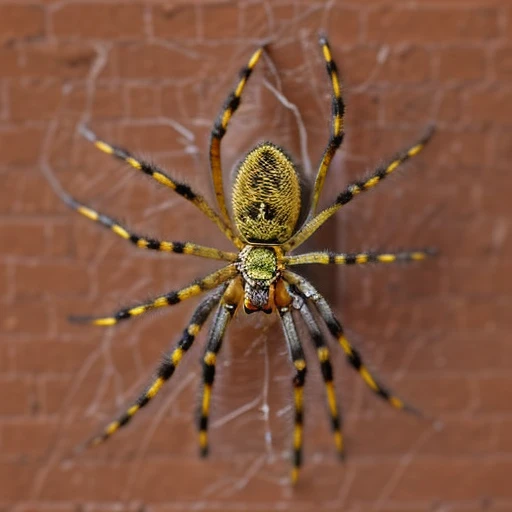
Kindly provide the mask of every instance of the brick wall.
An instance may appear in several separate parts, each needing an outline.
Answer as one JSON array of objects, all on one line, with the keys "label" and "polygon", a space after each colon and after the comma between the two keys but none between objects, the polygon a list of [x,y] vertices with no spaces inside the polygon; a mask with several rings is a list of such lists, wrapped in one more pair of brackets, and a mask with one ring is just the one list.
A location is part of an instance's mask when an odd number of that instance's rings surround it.
[{"label": "brick wall", "polygon": [[[512,4],[505,0],[272,2],[42,1],[0,1],[0,508],[2,512],[88,511],[283,510],[439,512],[512,511],[511,391],[512,387],[510,170],[512,139]],[[206,154],[209,129],[238,71],[258,44],[271,38],[268,55],[259,66],[225,138],[223,156],[226,172],[255,141],[268,138],[286,146],[306,170],[317,165],[328,136],[329,88],[317,42],[318,29],[325,30],[342,73],[348,107],[346,140],[332,167],[323,199],[325,203],[348,183],[417,137],[434,120],[439,130],[430,147],[394,179],[354,202],[320,231],[309,247],[353,250],[436,246],[441,256],[423,264],[340,269],[317,268],[309,274],[338,310],[350,335],[380,378],[426,414],[422,419],[394,411],[373,397],[339,354],[335,357],[336,383],[343,406],[348,460],[339,465],[330,437],[321,381],[311,350],[306,397],[305,465],[298,488],[292,490],[287,480],[292,429],[291,370],[278,324],[259,314],[236,320],[221,353],[213,407],[210,458],[203,462],[197,455],[195,424],[201,339],[166,389],[130,425],[103,446],[80,453],[75,448],[122,410],[146,383],[162,352],[171,346],[193,310],[195,301],[110,329],[71,325],[66,319],[69,314],[100,314],[185,284],[217,266],[197,258],[144,253],[64,207],[51,188],[59,184],[76,197],[145,234],[228,248],[214,228],[184,201],[98,151],[77,134],[77,125],[87,124],[103,137],[148,157],[212,199]],[[279,102],[271,87],[276,88],[297,111]]]}]

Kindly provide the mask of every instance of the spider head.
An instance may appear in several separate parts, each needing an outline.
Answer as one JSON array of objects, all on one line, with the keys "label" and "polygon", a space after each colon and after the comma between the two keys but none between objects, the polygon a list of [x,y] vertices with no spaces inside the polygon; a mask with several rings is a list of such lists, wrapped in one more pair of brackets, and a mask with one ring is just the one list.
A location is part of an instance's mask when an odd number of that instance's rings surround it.
[{"label": "spider head", "polygon": [[290,158],[281,148],[268,142],[264,142],[252,149],[238,166],[233,187],[232,203],[234,219],[237,229],[244,240],[249,243],[260,244],[281,244],[289,240],[295,230],[298,221],[301,208],[301,193],[300,184],[296,167]]},{"label": "spider head", "polygon": [[262,247],[246,246],[240,253],[237,266],[244,283],[244,308],[247,313],[252,313],[258,311],[262,311],[268,314],[272,312],[274,301],[274,285],[279,276],[278,264],[276,254],[273,248],[269,247]]}]

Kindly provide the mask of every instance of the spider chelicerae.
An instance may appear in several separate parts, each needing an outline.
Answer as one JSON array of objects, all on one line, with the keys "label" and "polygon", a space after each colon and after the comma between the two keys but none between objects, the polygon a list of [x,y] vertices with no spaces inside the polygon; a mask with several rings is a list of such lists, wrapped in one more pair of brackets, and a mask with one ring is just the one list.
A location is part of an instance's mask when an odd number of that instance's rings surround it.
[{"label": "spider chelicerae", "polygon": [[101,326],[111,326],[155,309],[174,305],[205,292],[210,292],[198,305],[175,347],[164,356],[151,383],[122,415],[107,425],[102,433],[89,441],[90,446],[100,444],[122,427],[157,394],[173,373],[211,313],[215,311],[206,344],[203,360],[203,383],[198,422],[201,455],[208,454],[208,419],[217,358],[229,321],[241,307],[246,312],[278,313],[295,373],[293,378],[294,404],[294,424],[291,480],[296,483],[302,460],[303,430],[303,390],[307,367],[303,349],[296,327],[296,318],[300,316],[315,347],[324,382],[335,445],[340,457],[345,453],[328,346],[318,319],[323,323],[340,345],[348,360],[371,390],[397,409],[413,410],[374,378],[358,353],[345,336],[343,328],[327,302],[311,283],[290,269],[298,265],[311,264],[355,265],[423,260],[433,252],[429,249],[397,252],[336,253],[325,251],[294,255],[289,254],[304,242],[329,218],[358,195],[374,187],[406,161],[421,151],[433,133],[432,128],[417,142],[361,180],[349,184],[326,209],[316,213],[318,202],[330,164],[344,137],[343,123],[345,110],[338,73],[326,37],[319,40],[332,90],[332,111],[331,134],[318,169],[307,219],[300,226],[301,190],[298,168],[282,148],[270,142],[262,142],[251,149],[238,165],[232,188],[232,223],[224,195],[221,159],[221,142],[232,116],[239,106],[243,90],[263,51],[260,47],[240,72],[237,85],[229,94],[211,132],[209,156],[214,188],[220,213],[214,210],[203,197],[186,185],[175,180],[157,166],[139,159],[126,150],[101,140],[90,130],[82,127],[82,134],[100,150],[118,158],[190,201],[212,220],[236,248],[238,252],[227,252],[189,242],[162,241],[138,235],[111,218],[98,212],[63,193],[61,197],[70,207],[86,217],[103,225],[138,248],[197,256],[227,262],[226,266],[180,289],[166,293],[146,302],[124,308],[106,317],[78,317],[73,319]]}]

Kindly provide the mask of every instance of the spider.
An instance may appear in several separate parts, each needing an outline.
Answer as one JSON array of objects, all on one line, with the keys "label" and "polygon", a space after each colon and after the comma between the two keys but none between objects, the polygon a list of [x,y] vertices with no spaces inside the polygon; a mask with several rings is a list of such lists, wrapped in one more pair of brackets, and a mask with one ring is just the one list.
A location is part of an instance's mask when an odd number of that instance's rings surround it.
[{"label": "spider", "polygon": [[306,221],[300,226],[301,190],[298,168],[282,148],[270,142],[262,142],[249,151],[238,165],[232,187],[232,223],[225,200],[221,159],[221,142],[233,115],[239,106],[243,90],[264,49],[257,49],[239,75],[238,83],[228,96],[211,132],[209,158],[219,213],[186,184],[178,182],[157,166],[137,158],[128,151],[103,141],[87,128],[81,127],[82,134],[100,150],[125,162],[191,202],[209,218],[236,247],[237,252],[227,252],[189,242],[161,241],[136,234],[112,218],[98,212],[62,192],[61,197],[67,205],[90,220],[96,221],[141,249],[197,256],[227,262],[226,266],[180,289],[163,294],[151,300],[121,309],[108,316],[98,317],[75,317],[74,320],[100,326],[110,326],[142,315],[155,309],[174,305],[205,292],[209,292],[197,307],[173,350],[166,353],[152,382],[123,414],[107,425],[101,433],[89,441],[87,445],[98,445],[128,423],[138,411],[149,403],[171,377],[211,313],[215,310],[202,361],[202,396],[199,406],[199,452],[205,457],[208,452],[208,420],[217,359],[229,322],[238,310],[278,314],[294,370],[293,384],[294,423],[291,480],[296,483],[302,462],[303,430],[303,390],[307,368],[304,352],[296,327],[297,316],[303,321],[314,344],[324,383],[335,447],[341,458],[344,453],[344,442],[334,386],[330,353],[319,319],[340,345],[348,360],[369,388],[395,408],[414,412],[413,408],[392,393],[371,374],[358,351],[352,346],[328,303],[311,283],[290,268],[303,264],[350,265],[422,260],[432,254],[430,249],[398,252],[333,253],[329,251],[290,255],[337,211],[362,193],[373,188],[406,161],[420,153],[431,137],[434,128],[429,128],[421,139],[364,178],[348,185],[326,209],[316,213],[318,202],[330,164],[344,137],[344,105],[338,73],[327,39],[321,36],[319,41],[332,91],[331,134],[319,166]]}]

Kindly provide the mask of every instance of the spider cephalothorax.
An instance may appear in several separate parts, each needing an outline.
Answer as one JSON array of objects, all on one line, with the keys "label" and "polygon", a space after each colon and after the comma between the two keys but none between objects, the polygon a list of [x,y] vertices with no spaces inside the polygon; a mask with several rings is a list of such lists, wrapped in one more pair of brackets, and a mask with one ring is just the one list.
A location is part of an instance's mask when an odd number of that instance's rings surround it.
[{"label": "spider cephalothorax", "polygon": [[378,252],[344,253],[319,252],[295,255],[289,254],[305,241],[329,218],[357,195],[372,188],[406,161],[420,152],[431,136],[432,129],[416,143],[377,169],[366,178],[352,183],[340,193],[331,205],[317,214],[316,209],[330,163],[343,138],[344,105],[337,70],[326,39],[321,37],[320,43],[332,89],[332,116],[331,135],[319,166],[306,222],[300,227],[301,187],[296,166],[283,149],[269,142],[260,144],[250,151],[240,163],[235,175],[232,193],[233,227],[224,198],[220,146],[230,120],[238,106],[246,83],[262,52],[261,47],[253,54],[247,66],[242,69],[236,88],[231,92],[213,127],[209,151],[211,171],[220,214],[187,185],[176,181],[158,167],[139,159],[126,150],[104,142],[88,129],[81,129],[84,136],[103,152],[113,155],[190,201],[211,219],[237,248],[237,252],[226,252],[188,242],[161,241],[137,235],[114,220],[62,193],[62,199],[72,208],[91,220],[97,221],[140,248],[198,256],[227,262],[226,266],[178,290],[166,293],[149,301],[122,309],[109,316],[77,319],[101,326],[110,326],[157,308],[171,306],[191,297],[210,291],[198,306],[174,349],[169,352],[161,363],[151,384],[119,418],[109,424],[100,435],[91,440],[90,444],[99,444],[131,420],[134,415],[153,398],[172,375],[212,311],[216,311],[207,339],[203,360],[203,385],[199,419],[199,441],[201,453],[205,455],[208,450],[207,434],[211,392],[214,380],[217,357],[228,323],[237,310],[243,309],[248,313],[258,311],[278,313],[295,371],[293,382],[294,391],[293,482],[297,480],[302,454],[303,390],[307,365],[296,327],[296,320],[303,322],[315,347],[326,389],[327,401],[336,448],[341,456],[344,449],[329,352],[318,318],[322,321],[345,353],[349,362],[372,390],[396,408],[411,410],[403,401],[392,394],[370,374],[360,355],[350,343],[326,300],[306,279],[291,271],[290,267],[303,264],[358,264],[421,260],[429,254],[428,249],[394,253]]}]

